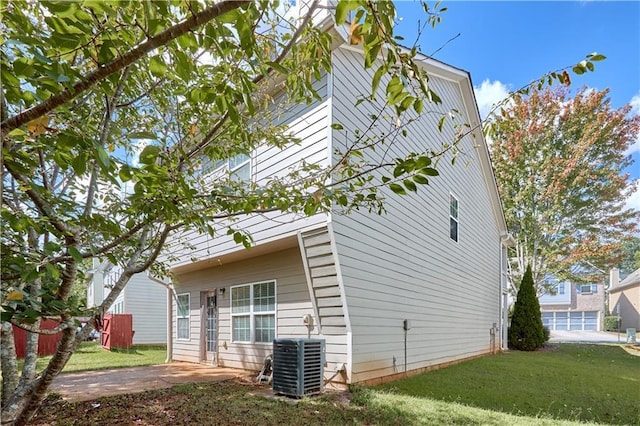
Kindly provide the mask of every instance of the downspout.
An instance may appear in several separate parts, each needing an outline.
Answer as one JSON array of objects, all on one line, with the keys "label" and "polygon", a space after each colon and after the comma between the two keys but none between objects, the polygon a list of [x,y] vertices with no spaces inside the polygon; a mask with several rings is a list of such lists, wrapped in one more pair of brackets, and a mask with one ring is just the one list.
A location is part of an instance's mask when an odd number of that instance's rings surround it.
[{"label": "downspout", "polygon": [[167,337],[166,356],[165,363],[169,363],[172,362],[173,354],[173,320],[172,316],[173,308],[173,298],[177,297],[174,286],[170,283],[166,283],[163,281],[154,277],[150,272],[147,272],[147,275],[150,280],[163,286],[167,288],[167,321],[166,325]]},{"label": "downspout", "polygon": [[501,351],[508,348],[508,305],[505,300],[505,290],[508,297],[508,275],[509,269],[508,248],[511,247],[517,246],[517,242],[511,233],[505,232],[501,234],[499,247],[500,253],[500,290],[499,294],[501,310],[500,315],[500,327],[498,331],[500,334],[500,347]]}]

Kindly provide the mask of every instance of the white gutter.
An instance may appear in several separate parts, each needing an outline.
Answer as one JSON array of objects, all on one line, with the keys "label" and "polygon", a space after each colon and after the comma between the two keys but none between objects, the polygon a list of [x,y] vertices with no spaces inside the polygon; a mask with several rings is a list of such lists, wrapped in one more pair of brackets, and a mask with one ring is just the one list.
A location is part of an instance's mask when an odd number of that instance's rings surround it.
[{"label": "white gutter", "polygon": [[173,284],[165,282],[153,276],[149,270],[146,275],[150,280],[163,286],[167,288],[167,321],[166,325],[167,337],[166,356],[165,363],[170,363],[173,359],[173,319],[172,315],[173,309],[173,298],[177,296]]}]

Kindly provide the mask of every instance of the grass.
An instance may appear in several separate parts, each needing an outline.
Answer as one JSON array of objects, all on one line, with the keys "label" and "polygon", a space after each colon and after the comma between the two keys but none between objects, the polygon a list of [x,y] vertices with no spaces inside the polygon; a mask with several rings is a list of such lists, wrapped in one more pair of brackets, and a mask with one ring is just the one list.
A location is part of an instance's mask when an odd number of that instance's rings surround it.
[{"label": "grass", "polygon": [[[98,344],[94,342],[83,342],[72,356],[66,366],[64,367],[63,372],[67,372],[91,370],[98,370],[162,364],[166,358],[166,350],[165,346],[145,346],[147,345],[134,346],[128,349],[112,349],[111,351],[104,349]],[[44,369],[51,359],[51,356],[39,357],[37,363],[37,370],[40,371]],[[19,368],[22,369],[22,360],[19,364]]]},{"label": "grass", "polygon": [[380,386],[375,389],[396,394],[459,403],[479,408],[527,416],[542,417],[613,424],[640,424],[640,357],[630,355],[621,346],[562,344],[542,352],[508,352],[497,356],[481,358],[393,383]]},{"label": "grass", "polygon": [[72,404],[59,400],[50,400],[46,407],[30,424],[37,426],[53,425],[64,426],[129,424],[150,425],[241,425],[246,426],[349,425],[396,425],[400,426],[445,425],[554,425],[578,426],[575,422],[560,422],[547,419],[534,419],[479,409],[458,404],[376,392],[357,391],[355,400],[350,404],[342,402],[339,395],[332,394],[319,398],[306,398],[296,402],[263,398],[252,395],[258,386],[229,381],[220,383],[192,384],[181,385],[168,389],[147,392],[139,394],[103,398],[99,400]]},{"label": "grass", "polygon": [[631,355],[618,346],[564,344],[547,351],[530,353],[516,352],[481,358],[385,385],[374,387],[354,387],[349,404],[342,395],[329,394],[319,398],[305,398],[295,403],[290,400],[257,397],[267,388],[239,381],[180,385],[173,388],[130,395],[124,395],[80,403],[68,403],[52,396],[32,425],[101,425],[124,424],[159,425],[185,424],[252,425],[443,425],[575,425],[589,423],[640,424],[640,357]]}]

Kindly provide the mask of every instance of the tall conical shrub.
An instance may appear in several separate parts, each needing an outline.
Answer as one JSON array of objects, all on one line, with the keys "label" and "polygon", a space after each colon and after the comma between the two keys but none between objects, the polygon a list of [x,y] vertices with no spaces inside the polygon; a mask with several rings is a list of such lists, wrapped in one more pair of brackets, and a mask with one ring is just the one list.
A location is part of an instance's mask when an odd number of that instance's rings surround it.
[{"label": "tall conical shrub", "polygon": [[510,348],[527,351],[533,351],[543,346],[545,340],[540,308],[533,282],[531,267],[528,266],[519,289],[509,329],[508,340]]}]

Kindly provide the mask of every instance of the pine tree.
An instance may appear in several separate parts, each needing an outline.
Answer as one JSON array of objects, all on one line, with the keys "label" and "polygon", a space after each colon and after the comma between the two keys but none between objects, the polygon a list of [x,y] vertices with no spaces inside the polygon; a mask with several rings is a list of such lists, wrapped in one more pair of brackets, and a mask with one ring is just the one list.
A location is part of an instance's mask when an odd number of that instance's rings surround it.
[{"label": "pine tree", "polygon": [[518,293],[509,330],[508,340],[510,348],[527,351],[533,351],[543,346],[545,340],[540,308],[533,282],[531,267],[528,265],[522,280]]}]

